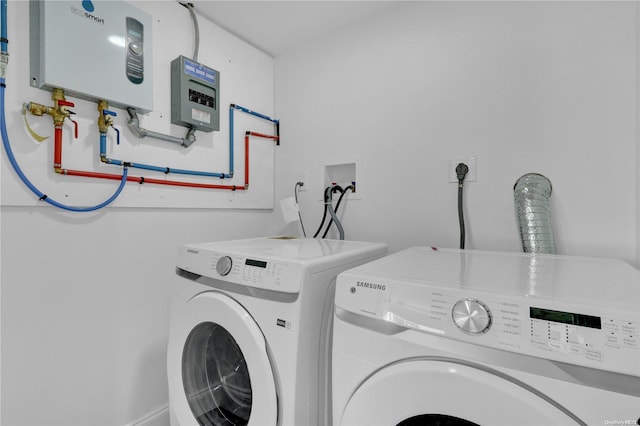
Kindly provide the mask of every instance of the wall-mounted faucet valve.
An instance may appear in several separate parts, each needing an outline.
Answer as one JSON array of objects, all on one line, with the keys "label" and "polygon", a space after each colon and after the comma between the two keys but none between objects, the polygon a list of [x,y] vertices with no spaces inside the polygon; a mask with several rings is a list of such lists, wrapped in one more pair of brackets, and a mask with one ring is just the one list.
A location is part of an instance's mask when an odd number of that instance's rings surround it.
[{"label": "wall-mounted faucet valve", "polygon": [[116,133],[116,142],[119,146],[120,142],[120,133],[119,129],[114,126],[113,118],[117,116],[116,112],[108,109],[108,105],[106,101],[102,100],[98,102],[98,110],[100,113],[98,119],[98,124],[99,132],[106,134],[110,126]]},{"label": "wall-mounted faucet valve", "polygon": [[[63,126],[64,120],[68,118],[75,123],[77,129],[77,123],[69,117],[75,113],[68,108],[71,107],[75,107],[74,103],[67,101],[64,97],[64,92],[60,89],[54,89],[52,93],[52,98],[54,102],[54,106],[47,106],[32,102],[27,103],[23,105],[23,109],[37,116],[41,116],[45,114],[50,115],[52,118],[55,126]],[[77,136],[77,130],[76,132],[76,138]]]}]

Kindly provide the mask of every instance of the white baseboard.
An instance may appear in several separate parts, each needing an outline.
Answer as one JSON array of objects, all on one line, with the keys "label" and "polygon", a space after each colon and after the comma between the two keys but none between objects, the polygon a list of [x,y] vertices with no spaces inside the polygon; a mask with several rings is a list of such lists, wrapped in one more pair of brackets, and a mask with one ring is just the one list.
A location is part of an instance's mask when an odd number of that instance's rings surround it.
[{"label": "white baseboard", "polygon": [[170,426],[169,406],[163,407],[128,425],[127,426]]}]

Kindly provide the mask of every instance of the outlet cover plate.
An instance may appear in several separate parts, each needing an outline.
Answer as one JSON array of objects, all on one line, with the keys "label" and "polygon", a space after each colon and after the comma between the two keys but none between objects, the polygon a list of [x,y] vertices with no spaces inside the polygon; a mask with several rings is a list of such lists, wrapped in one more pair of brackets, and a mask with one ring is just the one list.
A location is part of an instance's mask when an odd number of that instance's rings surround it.
[{"label": "outlet cover plate", "polygon": [[469,171],[466,176],[464,182],[477,182],[477,159],[475,156],[467,159],[457,159],[449,161],[449,167],[448,171],[449,175],[449,183],[457,183],[458,181],[456,172],[456,168],[459,163],[465,163],[469,167]]}]

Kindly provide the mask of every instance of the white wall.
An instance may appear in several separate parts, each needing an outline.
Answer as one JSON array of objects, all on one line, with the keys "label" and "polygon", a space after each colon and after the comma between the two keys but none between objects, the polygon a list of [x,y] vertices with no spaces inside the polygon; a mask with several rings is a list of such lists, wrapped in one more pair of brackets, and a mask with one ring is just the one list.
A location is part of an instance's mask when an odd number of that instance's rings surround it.
[{"label": "white wall", "polygon": [[168,332],[169,286],[174,273],[177,248],[185,242],[228,239],[263,235],[271,212],[114,209],[93,216],[76,217],[48,209],[2,208],[2,425],[11,426],[126,425],[167,405],[166,350]]},{"label": "white wall", "polygon": [[[168,337],[169,286],[174,274],[175,257],[179,246],[185,242],[230,239],[271,234],[271,210],[253,210],[108,208],[91,214],[74,214],[36,205],[35,199],[29,207],[2,205],[1,210],[1,249],[2,426],[123,426],[146,420],[148,425],[167,420],[166,346]],[[15,75],[16,69],[25,69],[28,62],[28,44],[14,37],[28,26],[28,2],[9,2],[10,73],[8,97],[12,142],[39,156],[43,149],[28,140],[15,105],[30,99],[49,104],[50,93],[29,88],[27,75]],[[193,30],[188,11],[174,2],[139,2],[138,7],[151,11],[159,35],[171,37],[168,27],[191,41]],[[159,69],[156,74],[168,73],[170,61],[180,53],[190,56],[194,45],[187,43],[182,52],[176,52],[167,45],[156,45],[154,60]],[[273,59],[244,43],[240,47],[234,42],[233,58],[246,54],[266,63],[265,74],[273,76]],[[222,39],[202,38],[199,56],[204,63],[211,48],[221,48]],[[168,109],[168,89],[160,85],[154,99],[160,110]],[[95,105],[79,102],[78,115],[91,114],[87,121],[94,121]],[[201,18],[199,24],[203,34],[217,33],[218,28]],[[251,108],[251,93],[239,93],[234,102]],[[273,109],[273,87],[270,96],[258,100]],[[248,78],[254,73],[240,69],[234,79]],[[113,182],[101,185],[108,195],[113,189]],[[13,181],[4,183],[14,185],[15,175],[10,172],[2,177]],[[9,165],[3,152],[2,169],[7,170]],[[50,165],[50,151],[44,146],[45,157]],[[53,189],[53,179],[42,183]],[[127,137],[129,130],[122,126],[123,137]]]},{"label": "white wall", "polygon": [[528,172],[541,172],[553,181],[552,210],[559,253],[621,257],[634,262],[636,251],[635,155],[636,103],[636,54],[635,3],[616,2],[408,2],[386,10],[382,15],[334,33],[314,44],[276,58],[276,113],[282,120],[283,144],[277,154],[277,163],[293,167],[277,167],[277,198],[290,197],[299,172],[307,173],[307,191],[299,195],[307,229],[317,227],[322,210],[320,203],[324,165],[356,161],[359,199],[350,201],[343,212],[347,238],[389,242],[392,251],[416,244],[456,247],[459,239],[455,184],[448,182],[448,160],[477,156],[478,181],[466,184],[467,248],[520,251],[520,244],[515,222],[512,189],[517,178]]},{"label": "white wall", "polygon": [[[636,202],[636,264],[640,268],[640,118],[636,117],[636,122],[636,174],[635,178],[636,186],[636,192],[635,196]],[[640,110],[640,55],[636,50],[636,115]],[[640,48],[640,4],[636,3],[636,35],[637,39],[636,43]]]}]

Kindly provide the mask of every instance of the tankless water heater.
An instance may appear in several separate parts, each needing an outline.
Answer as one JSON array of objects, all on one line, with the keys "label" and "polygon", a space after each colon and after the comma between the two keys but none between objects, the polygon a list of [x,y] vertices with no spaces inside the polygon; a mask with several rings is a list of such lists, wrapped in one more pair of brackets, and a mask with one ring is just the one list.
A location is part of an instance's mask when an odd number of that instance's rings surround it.
[{"label": "tankless water heater", "polygon": [[69,95],[95,101],[106,100],[112,105],[121,108],[132,107],[142,112],[151,111],[153,106],[152,61],[152,16],[123,1],[112,0],[90,1],[31,1],[30,3],[30,73],[32,86],[49,90],[60,87]]}]

